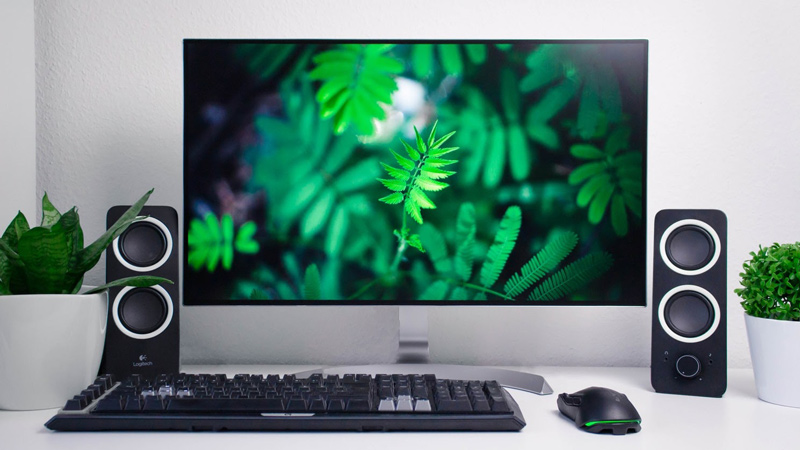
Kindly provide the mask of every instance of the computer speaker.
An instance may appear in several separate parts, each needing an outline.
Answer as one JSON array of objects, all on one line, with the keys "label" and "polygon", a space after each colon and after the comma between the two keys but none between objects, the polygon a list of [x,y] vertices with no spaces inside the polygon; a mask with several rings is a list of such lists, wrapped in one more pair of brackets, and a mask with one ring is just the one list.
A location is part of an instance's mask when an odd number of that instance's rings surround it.
[{"label": "computer speaker", "polygon": [[[177,373],[179,368],[179,344],[178,243],[177,239],[178,219],[176,211],[169,206],[144,206],[140,214],[147,217],[133,223],[109,246],[106,259],[106,277],[109,281],[132,276],[144,275],[159,276],[171,280],[174,284],[162,284],[149,287],[117,287],[109,290],[109,307],[107,333],[101,373],[110,373],[121,377],[135,373],[150,376],[166,373]],[[129,206],[114,206],[107,212],[107,227],[112,225],[127,210]]]},{"label": "computer speaker", "polygon": [[721,398],[727,387],[726,312],[727,288],[726,263],[727,220],[723,212],[716,210],[662,210],[655,216],[654,237],[651,383],[656,392]]}]

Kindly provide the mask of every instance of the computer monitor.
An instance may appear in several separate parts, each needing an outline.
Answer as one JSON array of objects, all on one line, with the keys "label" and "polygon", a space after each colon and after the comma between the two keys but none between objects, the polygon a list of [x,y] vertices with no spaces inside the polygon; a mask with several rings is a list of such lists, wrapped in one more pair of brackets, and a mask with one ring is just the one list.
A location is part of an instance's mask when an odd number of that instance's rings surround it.
[{"label": "computer monitor", "polygon": [[[184,41],[184,154],[183,305],[401,305],[401,316],[417,315],[420,306],[645,306],[646,244],[647,40],[494,40],[490,41],[392,40],[219,40],[189,39]],[[402,320],[400,354],[410,360],[424,360],[427,349],[424,325],[405,329]]]}]

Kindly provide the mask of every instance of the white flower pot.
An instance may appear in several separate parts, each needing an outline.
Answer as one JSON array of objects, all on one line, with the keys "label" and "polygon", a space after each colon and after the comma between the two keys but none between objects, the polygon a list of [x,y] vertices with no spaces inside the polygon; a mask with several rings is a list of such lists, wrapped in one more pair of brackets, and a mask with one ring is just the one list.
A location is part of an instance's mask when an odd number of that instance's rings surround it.
[{"label": "white flower pot", "polygon": [[13,410],[29,410],[62,407],[67,400],[93,382],[98,373],[105,340],[108,301],[107,290],[98,294],[84,295],[12,295],[0,296],[0,409]]},{"label": "white flower pot", "polygon": [[745,314],[745,320],[758,397],[762,400],[771,403],[800,408],[800,344],[800,322],[758,318]]}]

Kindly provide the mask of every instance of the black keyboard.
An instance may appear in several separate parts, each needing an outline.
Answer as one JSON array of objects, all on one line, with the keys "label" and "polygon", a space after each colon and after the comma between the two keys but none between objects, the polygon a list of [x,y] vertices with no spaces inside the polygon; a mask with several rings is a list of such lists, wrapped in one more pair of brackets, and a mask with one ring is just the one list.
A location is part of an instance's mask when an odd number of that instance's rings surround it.
[{"label": "black keyboard", "polygon": [[229,377],[223,374],[176,374],[148,379],[135,375],[119,381],[110,375],[99,376],[94,383],[68,401],[45,425],[48,429],[62,431],[112,431],[149,430],[222,431],[230,430],[319,431],[452,431],[461,430],[484,431],[518,431],[526,425],[516,401],[495,381],[469,381],[438,379],[433,375],[312,375],[307,378],[298,378],[293,375],[258,375],[246,374]]}]

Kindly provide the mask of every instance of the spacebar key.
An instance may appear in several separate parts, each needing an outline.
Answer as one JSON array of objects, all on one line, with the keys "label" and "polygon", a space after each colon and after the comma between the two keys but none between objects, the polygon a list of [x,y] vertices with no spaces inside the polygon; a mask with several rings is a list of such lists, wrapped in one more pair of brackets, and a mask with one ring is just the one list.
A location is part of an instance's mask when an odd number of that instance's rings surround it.
[{"label": "spacebar key", "polygon": [[285,412],[284,400],[280,398],[264,399],[251,399],[247,398],[233,399],[227,399],[223,398],[211,399],[174,398],[167,404],[166,411],[171,412],[196,413],[233,412],[262,412],[266,413],[275,412]]}]

